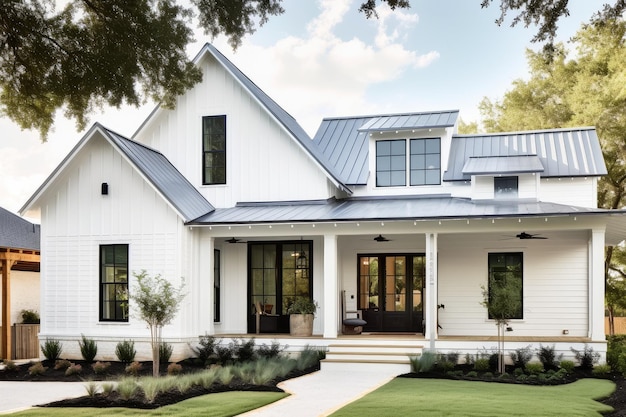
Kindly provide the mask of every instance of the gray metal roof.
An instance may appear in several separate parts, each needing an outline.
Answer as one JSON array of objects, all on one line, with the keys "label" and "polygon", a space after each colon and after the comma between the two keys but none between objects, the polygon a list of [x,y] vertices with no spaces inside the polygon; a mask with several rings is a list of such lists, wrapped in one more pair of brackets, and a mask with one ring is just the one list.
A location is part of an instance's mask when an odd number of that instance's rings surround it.
[{"label": "gray metal roof", "polygon": [[170,162],[164,155],[157,151],[139,143],[126,138],[97,124],[123,154],[127,156],[131,161],[167,200],[184,218],[185,222],[193,220],[215,209],[199,192]]},{"label": "gray metal roof", "polygon": [[378,198],[364,199],[360,198],[296,203],[291,202],[258,204],[240,204],[233,208],[218,209],[189,223],[206,225],[311,222],[356,221],[379,220],[420,220],[455,219],[530,216],[601,214],[615,211],[585,208],[561,204],[531,201],[503,201],[491,200],[473,201],[469,199],[452,197],[448,195],[404,198]]},{"label": "gray metal roof", "polygon": [[508,156],[486,157],[470,157],[465,164],[462,170],[463,174],[476,175],[499,174],[527,173],[540,172],[545,171],[537,155],[522,155],[520,156]]},{"label": "gray metal roof", "polygon": [[418,129],[449,127],[454,125],[458,116],[458,110],[442,111],[388,115],[377,115],[331,118],[324,118],[313,140],[315,144],[334,168],[343,182],[349,185],[366,185],[369,175],[368,154],[369,150],[368,141],[368,130],[377,130],[375,131]]},{"label": "gray metal roof", "polygon": [[458,110],[450,110],[446,111],[440,111],[416,113],[389,115],[384,115],[373,117],[358,129],[361,131],[387,131],[420,129],[450,127],[455,125],[459,112]]},{"label": "gray metal roof", "polygon": [[539,131],[487,134],[463,135],[453,135],[452,140],[448,168],[443,177],[444,181],[451,181],[470,180],[471,176],[468,172],[464,172],[464,168],[468,160],[473,157],[486,157],[532,155],[536,155],[540,161],[544,170],[541,177],[560,177],[601,176],[607,173],[597,134],[593,127],[580,128],[560,129]]},{"label": "gray metal roof", "polygon": [[264,92],[219,51],[213,45],[206,43],[202,52],[197,56],[201,56],[206,49],[219,62],[255,97],[292,135],[327,172],[330,177],[336,182],[339,187],[348,192],[352,192],[342,180],[335,166],[329,163],[326,155],[321,152],[313,143],[310,137],[295,119]]},{"label": "gray metal roof", "polygon": [[7,248],[34,250],[40,250],[40,225],[34,224],[1,207],[0,208],[0,247]]}]

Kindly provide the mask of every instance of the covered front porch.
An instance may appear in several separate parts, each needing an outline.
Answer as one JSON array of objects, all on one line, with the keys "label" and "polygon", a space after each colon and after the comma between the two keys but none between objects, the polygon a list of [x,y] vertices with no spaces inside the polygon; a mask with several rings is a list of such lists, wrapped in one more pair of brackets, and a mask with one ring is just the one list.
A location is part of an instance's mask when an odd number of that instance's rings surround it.
[{"label": "covered front porch", "polygon": [[[620,227],[607,229],[610,218],[594,212],[513,216],[491,215],[469,218],[395,219],[293,223],[211,225],[200,229],[200,253],[219,253],[219,258],[205,258],[203,267],[210,271],[220,262],[219,283],[208,282],[205,289],[214,297],[217,293],[224,305],[213,310],[206,308],[198,314],[205,319],[207,333],[220,337],[251,335],[258,338],[282,341],[293,347],[312,345],[328,348],[336,344],[369,344],[373,342],[410,343],[420,348],[475,354],[495,347],[496,327],[482,305],[481,287],[487,284],[489,253],[516,253],[523,259],[523,315],[512,322],[506,337],[507,350],[530,345],[555,344],[557,351],[572,356],[571,347],[583,349],[585,342],[604,356],[606,349],[604,326],[604,280],[603,257],[605,243],[619,241]],[[306,254],[310,262],[310,295],[320,306],[314,322],[314,337],[300,341],[272,329],[258,335],[249,324],[253,322],[258,294],[254,293],[251,249],[256,243],[292,244],[281,259],[298,258],[298,242],[311,242]],[[391,326],[374,329],[366,327],[361,335],[343,335],[341,325],[346,312],[342,308],[341,293],[356,297],[357,310],[366,319],[383,309],[392,318],[408,308],[411,314],[418,309],[422,319],[403,331]],[[372,292],[362,270],[368,259],[410,259],[421,259],[423,274],[418,281],[413,268],[405,275],[395,272],[387,284],[391,291]],[[285,316],[279,291],[265,294],[273,297],[269,316]],[[392,308],[381,303],[385,298],[396,300]],[[280,283],[284,275],[271,275],[271,282]],[[405,283],[415,283],[409,292]],[[399,297],[407,297],[405,304],[398,301]],[[375,311],[368,311],[373,299]],[[539,236],[543,239],[526,238],[521,236]],[[384,280],[389,274],[377,274]],[[399,279],[404,285],[395,285]]]}]

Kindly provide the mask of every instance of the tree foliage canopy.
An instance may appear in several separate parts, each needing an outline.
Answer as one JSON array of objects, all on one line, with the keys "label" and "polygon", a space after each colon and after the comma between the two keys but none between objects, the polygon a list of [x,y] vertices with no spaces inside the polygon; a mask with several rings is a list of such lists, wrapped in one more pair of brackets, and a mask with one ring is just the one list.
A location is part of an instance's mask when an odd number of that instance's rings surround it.
[{"label": "tree foliage canopy", "polygon": [[[574,39],[575,51],[568,51],[562,43],[555,46],[556,54],[552,55],[546,51],[535,52],[527,51],[530,73],[528,80],[517,80],[501,100],[493,101],[485,97],[480,106],[484,127],[490,132],[581,126],[596,126],[608,172],[607,176],[601,178],[598,183],[598,203],[600,207],[611,209],[626,207],[626,103],[626,22],[621,18],[598,25],[584,24]],[[606,253],[607,302],[610,309],[619,306],[621,295],[625,290],[623,282],[626,257],[623,247],[608,247]]]},{"label": "tree foliage canopy", "polygon": [[[69,0],[65,7],[57,9],[55,0],[2,0],[0,4],[0,113],[9,117],[22,128],[38,130],[45,141],[53,124],[56,111],[62,108],[66,117],[75,120],[79,129],[85,128],[88,116],[92,111],[105,105],[116,107],[126,104],[137,106],[150,99],[168,108],[174,107],[176,98],[201,80],[201,72],[186,55],[186,46],[193,41],[192,21],[194,16],[206,35],[225,34],[234,48],[240,45],[244,36],[253,33],[271,17],[283,13],[282,0],[192,0],[190,5],[172,0]],[[377,0],[366,0],[359,8],[367,17],[376,16]],[[407,0],[379,0],[392,8],[409,6]]]}]

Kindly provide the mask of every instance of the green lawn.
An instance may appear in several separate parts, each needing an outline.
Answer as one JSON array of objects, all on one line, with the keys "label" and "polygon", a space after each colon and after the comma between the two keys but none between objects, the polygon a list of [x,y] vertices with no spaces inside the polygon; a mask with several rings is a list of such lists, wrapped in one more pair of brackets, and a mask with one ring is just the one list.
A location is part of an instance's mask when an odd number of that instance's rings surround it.
[{"label": "green lawn", "polygon": [[283,398],[289,394],[277,392],[240,392],[234,391],[200,396],[154,410],[142,410],[123,408],[38,408],[12,414],[12,416],[71,417],[124,416],[184,416],[223,417],[234,416],[255,409]]},{"label": "green lawn", "polygon": [[598,379],[583,379],[571,384],[556,386],[534,386],[498,383],[427,379],[397,378],[355,402],[335,412],[331,417],[342,417],[431,416],[534,416],[600,416],[602,412],[610,412],[613,408],[593,400],[608,397],[615,389],[614,382]]}]

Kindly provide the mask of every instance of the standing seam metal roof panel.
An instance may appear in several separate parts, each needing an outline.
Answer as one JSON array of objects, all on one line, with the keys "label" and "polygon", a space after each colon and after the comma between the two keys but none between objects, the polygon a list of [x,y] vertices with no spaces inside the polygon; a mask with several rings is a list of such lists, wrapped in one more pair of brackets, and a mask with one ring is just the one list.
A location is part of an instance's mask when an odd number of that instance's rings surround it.
[{"label": "standing seam metal roof panel", "polygon": [[198,191],[169,161],[163,154],[102,127],[103,131],[109,138],[132,162],[157,189],[179,212],[184,217],[184,221],[188,222],[208,213],[215,209]]},{"label": "standing seam metal roof panel", "polygon": [[[586,128],[559,129],[540,131],[468,135],[453,135],[452,140],[448,168],[444,174],[443,181],[455,181],[470,180],[471,176],[463,172],[463,168],[469,158],[474,157],[508,156],[517,155],[537,155],[545,169],[541,177],[558,177],[601,176],[607,174],[598,138],[594,128]],[[568,140],[569,134],[579,139]]]}]

